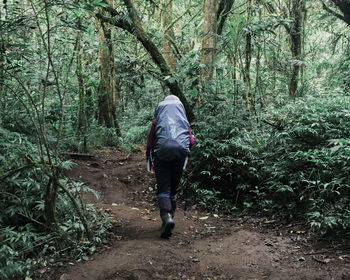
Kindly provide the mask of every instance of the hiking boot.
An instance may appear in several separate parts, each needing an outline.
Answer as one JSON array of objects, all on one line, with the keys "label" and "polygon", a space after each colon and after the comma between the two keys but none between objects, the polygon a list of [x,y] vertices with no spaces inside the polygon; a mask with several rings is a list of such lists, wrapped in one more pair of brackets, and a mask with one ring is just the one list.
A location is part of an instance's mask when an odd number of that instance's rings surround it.
[{"label": "hiking boot", "polygon": [[166,215],[162,216],[162,222],[163,220],[161,231],[161,238],[168,238],[172,235],[172,231],[174,228],[175,224],[171,215],[171,213],[167,213]]}]

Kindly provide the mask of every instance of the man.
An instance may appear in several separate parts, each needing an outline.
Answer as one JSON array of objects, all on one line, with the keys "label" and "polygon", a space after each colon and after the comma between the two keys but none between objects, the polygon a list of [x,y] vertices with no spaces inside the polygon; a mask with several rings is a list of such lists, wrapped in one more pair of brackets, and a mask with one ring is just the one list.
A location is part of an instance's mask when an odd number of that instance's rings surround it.
[{"label": "man", "polygon": [[166,97],[163,101],[158,104],[155,111],[155,118],[152,123],[151,131],[148,137],[146,156],[147,161],[152,161],[154,168],[157,184],[157,195],[160,211],[160,215],[162,220],[161,237],[166,238],[170,237],[175,224],[173,219],[176,206],[177,190],[184,167],[190,152],[190,148],[195,145],[195,139],[191,132],[191,128],[187,119],[184,107],[178,97],[171,95]]}]

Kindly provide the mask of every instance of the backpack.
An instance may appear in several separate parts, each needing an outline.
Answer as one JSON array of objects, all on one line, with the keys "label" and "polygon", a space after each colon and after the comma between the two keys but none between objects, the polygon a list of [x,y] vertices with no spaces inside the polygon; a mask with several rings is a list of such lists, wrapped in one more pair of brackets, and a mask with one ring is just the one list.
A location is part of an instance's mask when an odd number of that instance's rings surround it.
[{"label": "backpack", "polygon": [[173,95],[171,95],[166,97],[163,101],[159,103],[155,111],[156,125],[154,153],[160,160],[164,161],[183,160],[189,155],[190,151],[189,147],[190,145],[190,140],[189,123],[187,119],[184,107],[179,98]]}]

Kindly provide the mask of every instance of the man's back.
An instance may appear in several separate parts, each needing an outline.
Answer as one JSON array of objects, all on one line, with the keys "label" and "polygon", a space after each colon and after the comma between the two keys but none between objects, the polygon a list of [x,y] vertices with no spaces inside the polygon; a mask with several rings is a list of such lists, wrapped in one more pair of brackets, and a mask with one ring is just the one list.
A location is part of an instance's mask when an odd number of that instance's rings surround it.
[{"label": "man's back", "polygon": [[185,158],[189,153],[190,140],[189,123],[186,116],[185,110],[179,99],[175,96],[172,95],[165,98],[165,100],[159,103],[155,111],[156,125],[155,137],[156,135],[154,151],[157,157],[158,157],[162,160],[167,161],[177,160]]}]

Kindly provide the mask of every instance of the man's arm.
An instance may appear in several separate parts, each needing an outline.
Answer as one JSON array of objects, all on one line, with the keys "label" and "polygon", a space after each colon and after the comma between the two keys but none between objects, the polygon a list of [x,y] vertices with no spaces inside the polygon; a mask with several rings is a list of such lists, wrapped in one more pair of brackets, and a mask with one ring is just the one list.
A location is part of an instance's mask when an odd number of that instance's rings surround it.
[{"label": "man's arm", "polygon": [[189,126],[190,138],[190,148],[192,148],[195,144],[196,140],[194,136],[191,131],[191,129]]},{"label": "man's arm", "polygon": [[155,138],[156,124],[156,120],[155,118],[152,122],[152,124],[150,132],[148,136],[147,145],[146,156],[146,160],[148,160],[150,153],[153,148],[155,144]]}]

